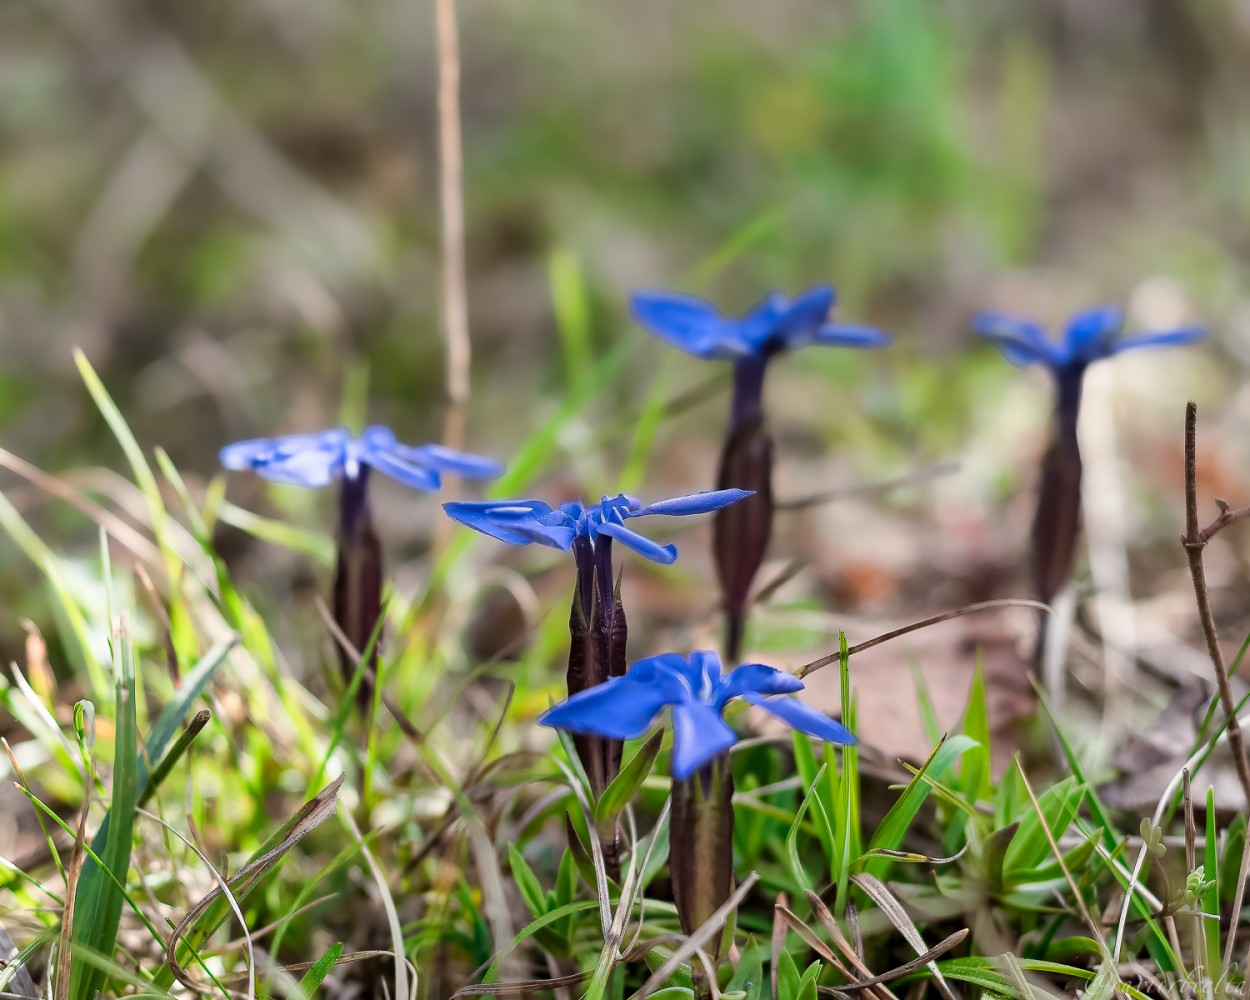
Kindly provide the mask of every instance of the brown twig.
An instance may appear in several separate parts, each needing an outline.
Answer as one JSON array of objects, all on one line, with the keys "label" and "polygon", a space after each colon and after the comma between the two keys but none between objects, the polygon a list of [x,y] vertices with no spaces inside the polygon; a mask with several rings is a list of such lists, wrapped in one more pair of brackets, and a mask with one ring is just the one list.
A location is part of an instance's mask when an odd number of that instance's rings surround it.
[{"label": "brown twig", "polygon": [[1198,523],[1196,449],[1197,405],[1191,400],[1186,407],[1185,432],[1185,480],[1186,532],[1181,541],[1187,557],[1200,619],[1209,655],[1214,669],[1221,703],[1227,722],[1228,739],[1246,801],[1250,805],[1250,765],[1240,724],[1236,715],[1235,703],[1212,612],[1203,559],[1205,545],[1214,534],[1230,523],[1243,517],[1242,510],[1232,511],[1223,505],[1220,517],[1201,532]]},{"label": "brown twig", "polygon": [[[848,657],[909,633],[972,613],[992,609],[1010,607],[1028,607],[1051,613],[1050,606],[1037,601],[1026,599],[995,599],[972,604],[928,617],[882,634],[848,648]],[[796,674],[799,678],[804,678],[815,671],[840,659],[840,653],[835,652],[811,661],[799,668]]]}]

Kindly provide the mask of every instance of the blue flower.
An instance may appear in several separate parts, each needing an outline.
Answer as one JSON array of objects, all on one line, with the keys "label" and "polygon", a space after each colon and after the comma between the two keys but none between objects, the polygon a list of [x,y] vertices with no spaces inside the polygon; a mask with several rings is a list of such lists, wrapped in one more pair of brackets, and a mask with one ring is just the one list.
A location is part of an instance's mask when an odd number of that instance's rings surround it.
[{"label": "blue flower", "polygon": [[719,657],[712,651],[694,651],[687,657],[669,653],[636,660],[626,674],[569,697],[539,718],[540,724],[573,732],[621,740],[640,737],[664,708],[670,706],[675,736],[671,764],[673,776],[683,781],[735,743],[738,737],[721,716],[728,701],[739,697],[767,711],[802,733],[832,743],[855,744],[855,736],[837,721],[787,696],[804,688],[802,681],[792,675],[763,664],[745,664],[724,675]]},{"label": "blue flower", "polygon": [[1040,325],[1034,322],[993,313],[981,313],[972,323],[975,331],[998,346],[1007,360],[1016,365],[1041,364],[1058,373],[1083,369],[1092,363],[1134,349],[1188,344],[1202,339],[1207,331],[1197,326],[1132,336],[1120,336],[1124,321],[1123,311],[1116,307],[1104,306],[1079,312],[1071,318],[1061,339],[1057,342],[1050,339]]},{"label": "blue flower", "polygon": [[835,292],[831,286],[822,283],[792,299],[776,290],[741,317],[726,317],[705,300],[673,292],[648,290],[635,293],[631,299],[631,311],[636,320],[669,344],[705,359],[735,360],[750,357],[766,357],[779,352],[816,344],[862,348],[881,347],[889,342],[888,336],[872,328],[830,323],[827,318],[835,300]]},{"label": "blue flower", "polygon": [[684,516],[714,511],[750,496],[750,492],[738,489],[727,489],[680,496],[644,506],[639,499],[622,493],[614,497],[604,496],[599,504],[588,506],[579,501],[572,501],[555,508],[539,500],[493,501],[457,501],[442,505],[448,515],[471,528],[511,544],[522,545],[534,542],[569,552],[578,537],[593,543],[599,535],[615,540],[650,560],[666,564],[674,562],[677,556],[676,546],[656,543],[626,526],[626,519],[652,515]]},{"label": "blue flower", "polygon": [[503,468],[491,458],[455,451],[438,445],[414,447],[398,443],[391,429],[381,426],[370,426],[357,438],[344,427],[313,433],[247,440],[229,445],[220,451],[220,461],[225,468],[237,471],[249,469],[274,482],[307,487],[323,487],[340,478],[351,480],[360,478],[364,467],[371,467],[411,487],[433,491],[441,487],[441,473],[446,472],[469,478],[490,478],[500,474]]}]

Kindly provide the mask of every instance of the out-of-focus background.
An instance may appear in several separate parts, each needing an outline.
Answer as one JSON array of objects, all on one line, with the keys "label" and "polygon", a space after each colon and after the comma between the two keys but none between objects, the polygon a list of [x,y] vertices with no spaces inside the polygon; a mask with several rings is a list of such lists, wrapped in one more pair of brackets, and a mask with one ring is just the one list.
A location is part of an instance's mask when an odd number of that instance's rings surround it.
[{"label": "out-of-focus background", "polygon": [[[505,459],[566,400],[595,364],[619,351],[619,368],[561,433],[543,495],[632,489],[647,496],[711,485],[728,373],[669,350],[628,321],[629,290],[654,284],[697,292],[739,311],[776,286],[791,292],[827,279],[839,288],[838,318],[887,328],[897,343],[881,352],[811,350],[776,362],[768,389],[785,496],[840,489],[960,463],[920,486],[808,509],[782,527],[773,555],[812,563],[817,604],[890,616],[1020,591],[1032,477],[1046,434],[1049,388],[1041,372],[1015,370],[968,333],[969,316],[989,306],[1059,324],[1075,309],[1106,301],[1128,304],[1134,328],[1205,321],[1213,337],[1199,349],[1127,356],[1092,373],[1083,430],[1109,537],[1128,555],[1134,597],[1185,588],[1173,544],[1180,525],[1181,414],[1186,397],[1202,402],[1203,493],[1250,501],[1245,465],[1250,398],[1241,386],[1250,351],[1250,5],[1243,0],[1025,0],[1011,5],[923,0],[738,0],[682,4],[657,0],[465,0],[460,4],[469,302],[475,361],[468,444]],[[107,493],[111,482],[74,469],[121,465],[121,457],[81,386],[70,351],[83,346],[146,448],[162,445],[196,488],[214,472],[218,445],[243,436],[313,429],[366,415],[414,442],[438,438],[443,411],[439,294],[439,207],[432,4],[401,0],[159,4],[128,0],[34,0],[0,5],[0,445],[41,467]],[[239,503],[317,526],[329,523],[328,498],[234,477],[229,488]],[[415,556],[427,546],[436,508],[382,489],[382,527],[393,550]],[[93,529],[6,474],[7,495],[65,544],[95,545]],[[12,621],[44,603],[12,549],[0,562],[4,656],[18,640]],[[649,399],[688,399],[640,459],[633,423]],[[1210,555],[1216,582],[1239,570],[1234,548]],[[320,571],[293,558],[274,579]]]}]

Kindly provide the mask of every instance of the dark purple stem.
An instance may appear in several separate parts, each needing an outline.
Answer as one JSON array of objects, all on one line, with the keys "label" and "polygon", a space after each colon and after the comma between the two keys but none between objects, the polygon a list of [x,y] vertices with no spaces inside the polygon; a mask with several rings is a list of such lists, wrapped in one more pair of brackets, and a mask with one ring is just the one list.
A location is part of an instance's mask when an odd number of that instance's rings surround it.
[{"label": "dark purple stem", "polygon": [[[380,545],[373,527],[368,488],[368,468],[362,466],[356,476],[343,476],[340,485],[340,513],[337,543],[337,559],[333,598],[335,622],[357,653],[364,654],[381,613],[382,566]],[[372,704],[379,644],[375,644],[365,666],[365,674],[357,691],[359,706],[366,712]],[[340,644],[338,651],[345,682],[350,683],[359,664]]]},{"label": "dark purple stem", "polygon": [[751,355],[734,361],[734,378],[731,408],[731,431],[748,422],[763,420],[763,391],[767,362],[767,357],[759,355]]}]

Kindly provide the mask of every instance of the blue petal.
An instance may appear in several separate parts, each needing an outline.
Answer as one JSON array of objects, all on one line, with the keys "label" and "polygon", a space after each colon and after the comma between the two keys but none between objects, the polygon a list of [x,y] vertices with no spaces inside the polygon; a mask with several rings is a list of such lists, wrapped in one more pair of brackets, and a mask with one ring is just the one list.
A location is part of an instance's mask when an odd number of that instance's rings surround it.
[{"label": "blue petal", "polygon": [[254,470],[267,480],[281,484],[315,488],[324,487],[336,479],[342,469],[342,453],[325,450],[299,452],[280,460],[255,465]]},{"label": "blue petal", "polygon": [[842,744],[854,744],[858,741],[846,727],[823,713],[808,707],[792,697],[769,698],[754,694],[744,694],[744,700],[763,709],[785,722],[794,729],[824,741]]},{"label": "blue petal", "polygon": [[259,438],[240,441],[223,447],[219,452],[220,465],[229,470],[240,471],[251,469],[257,459],[270,455],[275,451],[276,439],[268,438]]},{"label": "blue petal", "polygon": [[706,491],[663,500],[638,509],[627,512],[626,516],[640,516],[654,514],[681,516],[706,513],[717,510],[753,495],[754,491],[735,489]]},{"label": "blue petal", "polygon": [[360,459],[368,465],[408,486],[425,491],[437,491],[441,485],[441,477],[437,471],[405,460],[388,450],[366,447]]},{"label": "blue petal", "polygon": [[666,688],[636,679],[627,674],[573,695],[539,717],[539,723],[545,726],[620,740],[634,738],[645,732],[655,717],[669,702]]},{"label": "blue petal", "polygon": [[1140,348],[1171,346],[1190,344],[1204,339],[1207,335],[1207,331],[1199,326],[1168,331],[1119,338],[1112,342],[1112,352],[1117,354]]},{"label": "blue petal", "polygon": [[674,705],[672,709],[674,734],[674,744],[671,760],[672,776],[682,780],[687,779],[702,766],[732,746],[737,740],[736,734],[724,721],[716,708],[701,702],[689,702]]},{"label": "blue petal", "polygon": [[631,311],[634,319],[666,342],[699,357],[714,359],[730,359],[750,353],[750,348],[743,342],[737,321],[727,319],[706,301],[690,296],[661,291],[640,291],[631,296]]},{"label": "blue petal", "polygon": [[434,444],[416,447],[398,445],[393,449],[395,453],[407,460],[425,465],[440,471],[450,472],[465,478],[493,478],[503,473],[504,469],[502,464],[488,457],[459,451]]},{"label": "blue petal", "polygon": [[340,458],[351,436],[343,427],[314,433],[285,435],[277,437],[252,439],[238,442],[221,449],[219,457],[224,467],[236,471],[255,468],[277,462],[284,462],[301,454],[324,452]]},{"label": "blue petal", "polygon": [[867,349],[883,347],[891,343],[892,338],[883,332],[869,326],[845,324],[824,324],[815,329],[807,340],[808,343],[830,346]]},{"label": "blue petal", "polygon": [[1047,337],[1042,328],[1038,324],[995,313],[983,313],[975,317],[972,325],[975,332],[996,344],[1006,359],[1014,365],[1021,366],[1038,363],[1051,367],[1057,367],[1065,362],[1066,357]]},{"label": "blue petal", "polygon": [[744,696],[748,694],[761,695],[791,694],[803,689],[803,682],[793,675],[766,665],[754,663],[739,666],[728,674],[717,693],[717,702],[721,707],[731,698]]},{"label": "blue petal", "polygon": [[443,504],[443,508],[450,517],[478,531],[508,543],[521,545],[536,542],[565,550],[571,546],[575,530],[568,524],[550,525],[546,520],[553,512],[548,504],[535,500],[517,501],[457,501]]},{"label": "blue petal", "polygon": [[1070,360],[1088,363],[1107,357],[1114,353],[1113,338],[1123,325],[1123,310],[1113,306],[1103,306],[1076,313],[1068,323],[1065,338],[1067,352]]},{"label": "blue petal", "polygon": [[783,318],[785,326],[816,326],[826,319],[836,300],[836,294],[831,285],[824,283],[814,286],[791,300]]},{"label": "blue petal", "polygon": [[608,522],[601,524],[598,529],[599,533],[610,537],[648,559],[661,564],[671,564],[677,559],[677,548],[673,545],[661,545],[622,525]]},{"label": "blue petal", "polygon": [[700,700],[712,704],[717,690],[721,685],[723,669],[719,655],[711,650],[694,650],[688,656],[689,670],[688,675],[694,684],[693,689]]},{"label": "blue petal", "polygon": [[669,703],[694,700],[697,687],[688,658],[674,653],[665,653],[642,658],[631,664],[626,676],[654,687],[662,688]]}]

